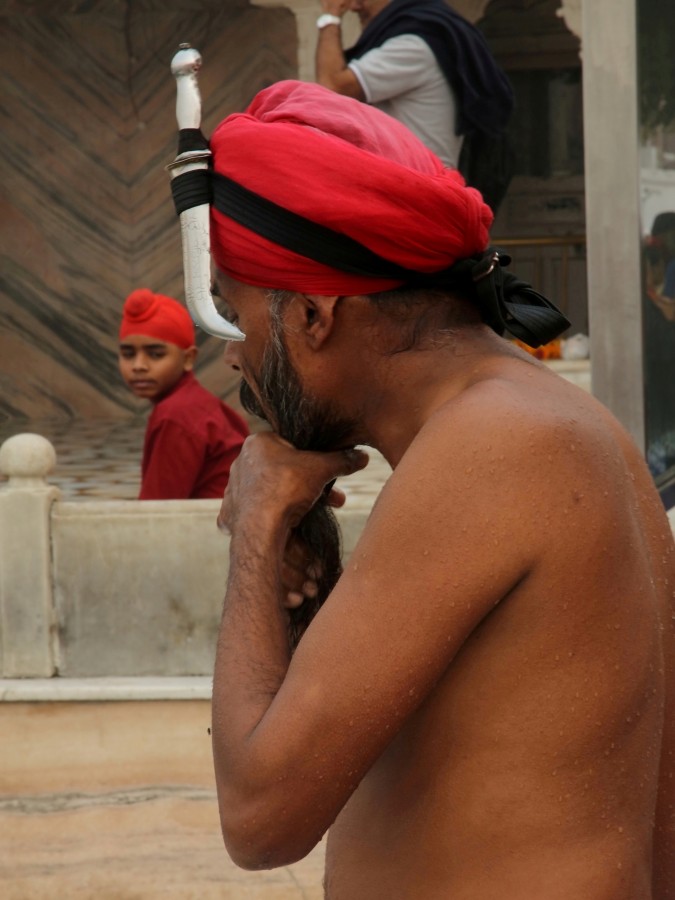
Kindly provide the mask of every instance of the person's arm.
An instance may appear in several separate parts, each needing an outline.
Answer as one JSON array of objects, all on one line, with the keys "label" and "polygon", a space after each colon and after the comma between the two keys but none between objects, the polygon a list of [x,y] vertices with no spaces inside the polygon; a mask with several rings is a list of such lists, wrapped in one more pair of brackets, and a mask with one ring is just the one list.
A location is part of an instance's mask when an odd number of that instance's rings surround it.
[{"label": "person's arm", "polygon": [[[315,60],[316,79],[317,83],[338,93],[363,101],[365,97],[360,82],[352,70],[347,66],[342,45],[341,25],[331,24],[319,29],[318,33]],[[342,18],[348,8],[348,4],[343,0],[322,0],[323,12]]]},{"label": "person's arm", "polygon": [[146,458],[139,497],[140,500],[186,499],[190,497],[204,463],[205,447],[180,425],[169,420],[164,420],[153,430],[149,437],[146,450]]},{"label": "person's arm", "polygon": [[[286,572],[296,549],[292,544],[291,531],[334,478],[354,473],[367,462],[367,455],[358,451],[327,453],[299,453],[275,435],[264,433],[248,439],[233,469],[218,521],[219,526],[230,533],[230,569],[216,656],[213,690],[213,753],[223,836],[233,860],[247,869],[282,865],[275,843],[286,812],[274,800],[284,803],[285,781],[276,774],[287,768],[283,757],[288,751],[290,760],[303,754],[299,744],[288,750],[275,736],[276,721],[269,728],[269,710],[283,684],[291,659],[288,632],[288,610],[293,604]],[[302,858],[321,835],[306,845],[298,832],[299,849],[289,851],[294,858]],[[255,827],[261,815],[275,818],[268,833]],[[342,505],[345,496],[336,490],[336,505]],[[293,844],[292,825],[286,833],[289,843]],[[248,829],[257,832],[251,841],[247,840]],[[277,787],[278,798],[269,795]],[[289,468],[289,459],[296,463],[294,469]]]},{"label": "person's arm", "polygon": [[[312,504],[329,478],[360,468],[342,454],[300,454],[270,434],[250,437],[233,468],[222,514],[231,531],[231,566],[218,644],[213,691],[213,752],[222,830],[228,852],[239,866],[254,869],[284,865],[303,857],[316,845],[363,778],[411,714],[421,705],[473,629],[528,573],[542,546],[536,519],[524,521],[518,495],[523,480],[532,478],[532,458],[525,459],[523,473],[511,470],[507,479],[492,457],[491,442],[481,433],[486,415],[467,423],[476,442],[460,441],[452,429],[430,429],[391,476],[338,583],[306,631],[291,659],[280,574],[289,526]],[[522,447],[512,447],[505,424],[503,454],[515,461]],[[490,428],[490,437],[498,443],[502,435]],[[486,522],[491,522],[490,542],[485,541]]]}]

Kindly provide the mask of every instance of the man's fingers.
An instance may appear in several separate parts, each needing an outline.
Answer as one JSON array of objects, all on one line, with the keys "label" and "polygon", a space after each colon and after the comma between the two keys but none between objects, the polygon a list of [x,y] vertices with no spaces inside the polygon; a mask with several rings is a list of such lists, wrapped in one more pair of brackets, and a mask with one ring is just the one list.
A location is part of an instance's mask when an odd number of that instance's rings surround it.
[{"label": "man's fingers", "polygon": [[333,508],[341,508],[346,503],[346,494],[340,489],[333,487],[328,493],[326,499],[329,506]]},{"label": "man's fingers", "polygon": [[294,609],[300,607],[304,601],[304,597],[302,593],[293,591],[291,591],[286,594],[284,605],[286,609]]},{"label": "man's fingers", "polygon": [[369,457],[366,452],[357,448],[351,448],[343,451],[337,451],[330,455],[336,457],[336,463],[340,466],[339,470],[334,474],[338,475],[349,475],[366,467],[369,461]]}]

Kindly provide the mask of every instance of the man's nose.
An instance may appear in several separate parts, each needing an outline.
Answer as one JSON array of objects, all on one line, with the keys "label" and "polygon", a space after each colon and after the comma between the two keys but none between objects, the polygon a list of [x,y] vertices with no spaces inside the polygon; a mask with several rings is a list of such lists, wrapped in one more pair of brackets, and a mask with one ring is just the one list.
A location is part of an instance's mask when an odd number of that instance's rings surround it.
[{"label": "man's nose", "polygon": [[135,355],[132,361],[132,369],[135,371],[144,371],[148,369],[147,360],[144,354],[139,354],[141,353]]},{"label": "man's nose", "polygon": [[237,346],[239,342],[230,340],[225,342],[223,357],[226,366],[227,366],[238,372],[240,371],[240,367],[238,359],[238,350]]}]

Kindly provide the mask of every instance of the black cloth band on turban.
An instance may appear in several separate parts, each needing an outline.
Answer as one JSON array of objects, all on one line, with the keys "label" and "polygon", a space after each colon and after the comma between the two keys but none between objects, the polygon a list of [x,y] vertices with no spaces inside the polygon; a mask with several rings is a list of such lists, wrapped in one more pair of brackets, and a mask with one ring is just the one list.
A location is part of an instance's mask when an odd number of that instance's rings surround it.
[{"label": "black cloth band on turban", "polygon": [[378,255],[348,236],[311,221],[272,202],[224,176],[209,170],[197,170],[177,176],[170,182],[177,214],[198,205],[211,204],[223,214],[262,237],[300,255],[341,271],[367,276],[392,278],[401,282],[401,287],[437,289],[458,292],[478,303],[483,321],[501,336],[507,331],[531,347],[538,347],[556,338],[570,326],[570,322],[549,300],[514,275],[503,271],[512,259],[492,247],[482,255],[462,260],[439,272],[425,273],[411,271]]}]

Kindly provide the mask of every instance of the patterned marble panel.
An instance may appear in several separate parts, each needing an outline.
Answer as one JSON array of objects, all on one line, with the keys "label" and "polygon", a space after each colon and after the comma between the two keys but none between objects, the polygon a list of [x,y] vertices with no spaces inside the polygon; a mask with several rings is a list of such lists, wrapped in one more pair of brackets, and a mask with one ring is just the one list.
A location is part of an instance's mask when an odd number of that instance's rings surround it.
[{"label": "patterned marble panel", "polygon": [[[175,155],[175,84],[168,67],[179,42],[189,41],[203,53],[204,130],[208,135],[222,117],[245,106],[259,88],[296,73],[295,21],[289,10],[252,8],[245,0],[191,3],[108,0],[104,2],[5,2],[0,3],[0,392],[0,419],[127,416],[141,409],[120,381],[116,360],[116,337],[122,300],[134,287],[145,286],[183,298],[179,232],[164,167]],[[198,373],[210,389],[232,400],[235,380],[223,369],[220,342],[201,334]]]}]

